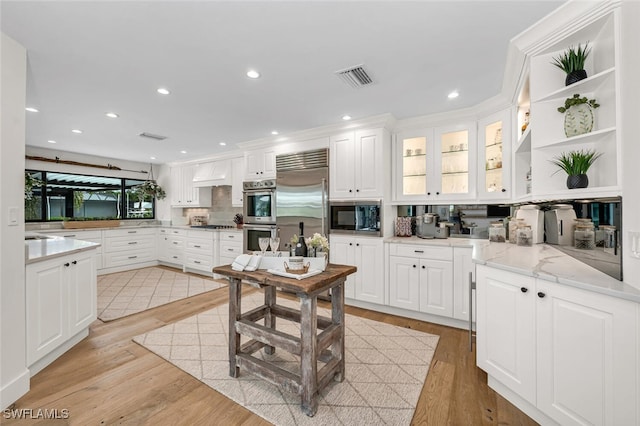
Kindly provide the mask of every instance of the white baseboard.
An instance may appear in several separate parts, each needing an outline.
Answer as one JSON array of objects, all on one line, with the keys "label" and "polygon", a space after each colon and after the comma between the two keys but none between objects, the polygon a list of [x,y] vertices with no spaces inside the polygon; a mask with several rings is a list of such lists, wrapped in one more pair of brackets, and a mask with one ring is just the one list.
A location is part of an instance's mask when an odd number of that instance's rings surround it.
[{"label": "white baseboard", "polygon": [[28,392],[30,388],[30,372],[26,367],[18,376],[11,381],[0,388],[0,408],[4,410]]},{"label": "white baseboard", "polygon": [[33,376],[49,365],[63,354],[74,346],[86,337],[87,337],[89,333],[89,329],[87,328],[78,333],[74,336],[42,358],[30,366],[29,367],[30,375]]}]

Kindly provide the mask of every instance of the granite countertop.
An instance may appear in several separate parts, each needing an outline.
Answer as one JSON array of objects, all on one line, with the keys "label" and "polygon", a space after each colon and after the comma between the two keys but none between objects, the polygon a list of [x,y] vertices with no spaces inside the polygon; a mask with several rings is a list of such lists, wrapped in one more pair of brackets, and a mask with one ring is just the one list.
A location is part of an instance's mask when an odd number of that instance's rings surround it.
[{"label": "granite countertop", "polygon": [[53,237],[49,236],[48,238],[29,240],[25,240],[25,264],[29,264],[88,250],[95,249],[101,245],[98,243],[61,237]]},{"label": "granite countertop", "polygon": [[422,245],[460,247],[473,247],[472,259],[475,263],[538,278],[549,281],[640,303],[640,290],[630,285],[616,279],[574,258],[547,244],[537,244],[531,247],[525,247],[507,243],[493,243],[486,240],[456,238],[442,239],[420,239],[416,237],[392,237],[384,239],[385,243],[396,243]]}]

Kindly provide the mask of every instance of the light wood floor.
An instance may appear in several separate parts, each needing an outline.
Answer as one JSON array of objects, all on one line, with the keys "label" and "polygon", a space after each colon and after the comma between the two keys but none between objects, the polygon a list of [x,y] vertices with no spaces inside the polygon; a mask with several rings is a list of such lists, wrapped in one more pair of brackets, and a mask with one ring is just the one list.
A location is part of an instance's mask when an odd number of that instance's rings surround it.
[{"label": "light wood floor", "polygon": [[[220,394],[132,341],[132,337],[191,316],[226,302],[228,296],[226,287],[107,323],[96,321],[91,327],[89,336],[49,366],[32,378],[30,391],[14,404],[17,409],[69,409],[69,419],[56,421],[6,420],[0,416],[0,424],[48,424],[99,425],[127,424],[134,425],[269,425],[266,421]],[[348,307],[347,313],[439,335],[440,340],[417,407],[412,424],[421,425],[536,425],[532,420],[486,386],[486,374],[475,366],[475,353],[468,351],[468,336],[465,331],[404,318]]]}]

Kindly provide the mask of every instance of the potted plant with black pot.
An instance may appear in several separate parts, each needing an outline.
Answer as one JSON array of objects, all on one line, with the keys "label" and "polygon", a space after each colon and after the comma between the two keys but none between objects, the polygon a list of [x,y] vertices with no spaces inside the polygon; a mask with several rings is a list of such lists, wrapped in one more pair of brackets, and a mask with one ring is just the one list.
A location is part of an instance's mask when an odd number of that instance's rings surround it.
[{"label": "potted plant with black pot", "polygon": [[566,153],[562,153],[550,161],[568,174],[566,183],[568,189],[584,188],[588,187],[589,182],[587,172],[591,166],[603,153],[598,153],[594,150],[576,150]]},{"label": "potted plant with black pot", "polygon": [[579,43],[576,49],[572,46],[560,55],[554,58],[552,64],[558,67],[566,73],[565,86],[567,86],[587,78],[587,73],[584,68],[585,61],[591,51],[591,49],[588,42],[583,47]]}]

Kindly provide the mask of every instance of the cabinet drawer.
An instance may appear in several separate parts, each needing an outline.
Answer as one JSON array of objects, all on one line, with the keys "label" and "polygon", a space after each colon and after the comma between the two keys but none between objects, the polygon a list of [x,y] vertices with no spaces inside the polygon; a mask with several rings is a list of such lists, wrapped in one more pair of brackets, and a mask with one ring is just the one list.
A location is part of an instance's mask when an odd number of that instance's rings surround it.
[{"label": "cabinet drawer", "polygon": [[187,234],[187,230],[185,229],[162,228],[161,228],[159,230],[159,234],[162,235],[169,235],[186,236]]},{"label": "cabinet drawer", "polygon": [[105,231],[105,237],[109,238],[112,237],[138,236],[145,235],[145,236],[149,235],[150,236],[155,235],[156,231],[156,228],[138,228],[132,229],[118,229]]},{"label": "cabinet drawer", "polygon": [[223,231],[219,233],[219,238],[221,242],[237,242],[242,245],[243,236],[242,232],[239,232]]},{"label": "cabinet drawer", "polygon": [[182,264],[184,260],[184,253],[181,251],[175,251],[171,250],[167,253],[167,256],[166,260],[171,262],[173,263]]},{"label": "cabinet drawer", "polygon": [[222,241],[220,244],[220,256],[225,256],[234,258],[242,254],[242,245],[235,242],[231,243]]},{"label": "cabinet drawer", "polygon": [[420,258],[439,260],[453,260],[453,251],[451,247],[443,246],[438,247],[434,246],[407,244],[390,244],[390,254],[396,256]]},{"label": "cabinet drawer", "polygon": [[186,243],[186,249],[193,252],[200,253],[198,252],[207,253],[210,255],[213,253],[213,240],[193,239],[188,239]]},{"label": "cabinet drawer", "polygon": [[192,253],[185,253],[185,261],[184,263],[186,267],[202,270],[211,271],[213,264],[213,260],[212,256],[210,256]]},{"label": "cabinet drawer", "polygon": [[209,240],[213,241],[214,233],[213,231],[193,230],[188,230],[187,232],[187,236],[190,240],[192,238],[196,239],[205,240]]},{"label": "cabinet drawer", "polygon": [[181,250],[184,249],[185,245],[185,240],[186,239],[177,237],[177,238],[169,236],[168,235],[167,240],[168,249],[177,249]]},{"label": "cabinet drawer", "polygon": [[135,251],[124,253],[105,253],[105,268],[121,266],[145,262],[152,261],[156,260],[156,256],[154,250],[149,250],[145,251]]},{"label": "cabinet drawer", "polygon": [[126,237],[110,237],[105,239],[105,252],[110,253],[115,252],[139,250],[143,250],[147,249],[152,251],[155,246],[155,238],[152,236]]}]

